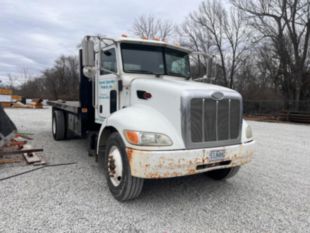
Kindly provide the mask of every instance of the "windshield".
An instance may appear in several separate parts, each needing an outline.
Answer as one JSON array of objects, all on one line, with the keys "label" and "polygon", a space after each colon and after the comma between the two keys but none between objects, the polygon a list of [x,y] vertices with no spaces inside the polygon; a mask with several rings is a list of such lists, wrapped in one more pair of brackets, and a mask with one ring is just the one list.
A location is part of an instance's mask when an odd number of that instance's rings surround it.
[{"label": "windshield", "polygon": [[142,73],[147,74],[166,75],[179,76],[188,78],[190,76],[189,61],[189,57],[187,53],[180,51],[168,48],[156,46],[144,45],[130,44],[122,43],[121,47],[122,51],[123,70],[127,73]]}]

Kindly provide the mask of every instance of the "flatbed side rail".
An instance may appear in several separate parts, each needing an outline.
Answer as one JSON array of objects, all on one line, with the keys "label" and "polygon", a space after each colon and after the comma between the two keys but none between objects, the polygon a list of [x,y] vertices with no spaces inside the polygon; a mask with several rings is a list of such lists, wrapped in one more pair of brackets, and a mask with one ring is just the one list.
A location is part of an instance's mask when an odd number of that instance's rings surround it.
[{"label": "flatbed side rail", "polygon": [[47,104],[55,108],[56,108],[69,112],[76,114],[79,114],[80,110],[80,103],[77,101],[47,101]]}]

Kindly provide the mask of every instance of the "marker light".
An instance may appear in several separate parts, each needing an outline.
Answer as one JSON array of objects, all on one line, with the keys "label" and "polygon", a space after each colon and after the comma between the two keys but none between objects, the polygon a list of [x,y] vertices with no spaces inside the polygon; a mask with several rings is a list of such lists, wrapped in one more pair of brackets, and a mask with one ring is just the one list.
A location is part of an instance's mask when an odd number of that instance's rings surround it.
[{"label": "marker light", "polygon": [[131,131],[125,130],[127,131],[124,131],[126,138],[128,142],[135,145],[139,144],[139,133],[135,131]]}]

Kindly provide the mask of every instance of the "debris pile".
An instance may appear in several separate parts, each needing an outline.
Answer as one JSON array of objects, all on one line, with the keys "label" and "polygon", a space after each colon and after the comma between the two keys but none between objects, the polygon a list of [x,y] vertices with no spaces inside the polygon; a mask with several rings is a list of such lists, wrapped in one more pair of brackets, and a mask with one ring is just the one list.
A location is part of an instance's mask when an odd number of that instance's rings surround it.
[{"label": "debris pile", "polygon": [[41,152],[44,150],[41,148],[33,148],[28,142],[28,141],[33,139],[23,134],[19,134],[17,133],[13,139],[12,139],[2,147],[0,149],[0,164],[16,163],[19,162],[26,161],[28,165],[29,164],[38,165],[42,165],[46,163],[37,153],[37,152]]},{"label": "debris pile", "polygon": [[43,149],[35,149],[27,142],[33,139],[24,134],[17,133],[17,130],[15,125],[4,111],[0,105],[0,164],[22,162],[22,155],[28,164],[37,164],[41,165],[45,163],[35,152],[43,151]]},{"label": "debris pile", "polygon": [[24,97],[17,95],[13,95],[13,90],[5,88],[0,88],[0,106],[4,107],[21,108],[30,108],[39,109],[43,108],[43,100],[42,98],[32,99],[25,99]]},{"label": "debris pile", "polygon": [[10,106],[13,108],[25,108],[38,109],[42,109],[43,107],[43,103],[42,105],[43,99],[39,98],[40,99],[35,99],[31,100],[31,103],[29,104],[25,104],[19,101],[17,101]]},{"label": "debris pile", "polygon": [[31,103],[32,108],[38,109],[42,109],[43,107],[43,103],[42,105],[43,99],[39,98],[37,99],[33,99]]}]

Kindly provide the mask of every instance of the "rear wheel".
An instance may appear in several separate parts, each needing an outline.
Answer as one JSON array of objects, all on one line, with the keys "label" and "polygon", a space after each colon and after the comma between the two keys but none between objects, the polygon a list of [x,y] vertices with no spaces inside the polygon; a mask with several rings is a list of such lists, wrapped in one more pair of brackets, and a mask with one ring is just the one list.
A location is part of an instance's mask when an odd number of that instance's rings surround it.
[{"label": "rear wheel", "polygon": [[120,201],[126,201],[138,197],[141,193],[144,181],[143,179],[131,176],[129,164],[126,151],[125,146],[121,137],[117,132],[113,132],[110,136],[107,141],[106,150],[104,159],[103,164],[106,177],[109,188],[114,198]]},{"label": "rear wheel", "polygon": [[236,175],[238,172],[240,168],[241,167],[231,167],[233,168],[229,168],[214,170],[206,173],[206,175],[215,180],[221,180],[230,178]]},{"label": "rear wheel", "polygon": [[55,110],[53,110],[52,121],[52,132],[54,139],[58,141],[59,140],[64,140],[66,136],[65,119],[65,117],[63,111]]}]

